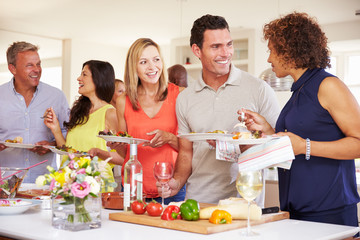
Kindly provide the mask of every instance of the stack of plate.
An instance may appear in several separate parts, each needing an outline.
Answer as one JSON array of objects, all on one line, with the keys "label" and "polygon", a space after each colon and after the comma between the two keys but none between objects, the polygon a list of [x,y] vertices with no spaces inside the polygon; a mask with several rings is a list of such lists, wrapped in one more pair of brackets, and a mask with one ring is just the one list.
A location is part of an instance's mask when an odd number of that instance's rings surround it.
[{"label": "stack of plate", "polygon": [[271,68],[268,68],[260,74],[259,78],[265,81],[276,91],[286,91],[290,90],[293,83],[293,80],[291,76],[287,76],[284,78],[278,78]]}]

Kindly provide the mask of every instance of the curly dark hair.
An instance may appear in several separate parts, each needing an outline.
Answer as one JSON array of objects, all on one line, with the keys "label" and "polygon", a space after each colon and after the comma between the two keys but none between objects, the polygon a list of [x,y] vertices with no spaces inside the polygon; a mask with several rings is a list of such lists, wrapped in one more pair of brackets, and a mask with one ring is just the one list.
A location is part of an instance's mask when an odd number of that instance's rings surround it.
[{"label": "curly dark hair", "polygon": [[[95,60],[91,60],[84,63],[82,69],[87,65],[92,75],[92,77],[95,87],[95,93],[98,98],[107,102],[110,103],[115,90],[115,75],[113,67],[110,63],[102,61]],[[88,120],[89,115],[92,104],[89,98],[85,96],[81,95],[75,102],[70,112],[69,122],[64,122],[64,126],[69,130],[79,125],[85,124]]]},{"label": "curly dark hair", "polygon": [[191,30],[190,45],[191,46],[195,43],[201,50],[202,48],[204,37],[204,32],[207,30],[228,29],[230,32],[228,24],[224,18],[220,16],[216,16],[207,14],[197,19],[193,24],[193,26]]},{"label": "curly dark hair", "polygon": [[283,61],[293,63],[296,69],[303,68],[308,68],[312,69],[317,68],[323,68],[330,67],[330,52],[327,45],[327,38],[315,19],[310,17],[305,13],[292,12],[292,13],[272,21],[264,26],[263,31],[264,39],[269,40],[277,54],[281,56]]}]

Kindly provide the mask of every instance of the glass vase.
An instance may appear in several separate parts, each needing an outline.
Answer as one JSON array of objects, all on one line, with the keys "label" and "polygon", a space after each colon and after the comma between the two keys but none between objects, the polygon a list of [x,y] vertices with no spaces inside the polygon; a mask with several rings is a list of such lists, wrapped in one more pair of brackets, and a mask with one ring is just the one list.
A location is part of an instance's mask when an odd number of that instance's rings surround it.
[{"label": "glass vase", "polygon": [[89,195],[85,198],[69,197],[65,198],[67,199],[55,197],[52,198],[52,226],[58,229],[73,231],[87,230],[92,229],[101,228],[101,197],[93,197]]}]

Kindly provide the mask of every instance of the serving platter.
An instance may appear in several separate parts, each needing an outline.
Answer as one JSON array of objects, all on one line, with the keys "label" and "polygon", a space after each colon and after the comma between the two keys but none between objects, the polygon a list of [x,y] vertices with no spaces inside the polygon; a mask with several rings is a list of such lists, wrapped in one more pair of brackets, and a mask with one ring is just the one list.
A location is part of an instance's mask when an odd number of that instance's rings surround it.
[{"label": "serving platter", "polygon": [[20,214],[26,211],[31,208],[31,207],[36,206],[41,204],[41,201],[37,200],[33,200],[27,199],[26,200],[22,199],[14,198],[16,199],[0,199],[0,215],[9,215]]},{"label": "serving platter", "polygon": [[59,149],[54,146],[46,146],[46,148],[47,148],[51,151],[57,154],[62,155],[67,155],[72,154],[77,157],[85,156],[89,156],[90,155],[86,152],[78,152],[76,153],[64,151]]},{"label": "serving platter", "polygon": [[[241,228],[245,228],[247,225],[247,220],[235,220],[230,224],[213,224],[208,221],[210,220],[187,221],[183,220],[177,220],[169,221],[163,220],[159,217],[153,217],[146,214],[140,215],[135,214],[131,212],[119,212],[117,213],[109,213],[109,219],[111,220],[137,224],[150,226],[170,229],[183,231],[204,234],[209,234],[227,231]],[[262,215],[261,220],[251,221],[251,226],[257,225],[269,222],[276,221],[289,218],[289,212],[278,212],[280,213],[266,214]]]},{"label": "serving platter", "polygon": [[7,142],[3,141],[0,141],[0,143],[5,145],[6,147],[17,148],[30,149],[35,147],[39,145],[30,144],[16,143]]},{"label": "serving platter", "polygon": [[102,138],[106,141],[111,142],[119,142],[131,144],[132,143],[138,144],[146,142],[149,142],[149,140],[142,139],[138,138],[126,137],[117,136],[107,135],[98,135],[96,136]]},{"label": "serving platter", "polygon": [[177,135],[181,138],[184,138],[190,141],[197,141],[216,140],[228,140],[232,139],[233,134],[217,133],[191,133],[187,134],[181,134]]},{"label": "serving platter", "polygon": [[251,145],[262,144],[274,139],[277,139],[278,137],[267,136],[265,137],[254,139],[251,138],[247,139],[232,139],[226,140],[231,143],[242,145]]}]

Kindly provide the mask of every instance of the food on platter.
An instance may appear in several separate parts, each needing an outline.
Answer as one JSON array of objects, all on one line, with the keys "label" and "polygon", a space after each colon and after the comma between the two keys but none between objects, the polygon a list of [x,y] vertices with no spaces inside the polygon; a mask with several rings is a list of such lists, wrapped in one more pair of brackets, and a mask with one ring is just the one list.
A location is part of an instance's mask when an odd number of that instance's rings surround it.
[{"label": "food on platter", "polygon": [[[229,199],[221,200],[220,201],[218,206],[213,206],[201,209],[200,210],[200,219],[209,219],[214,211],[217,210],[224,210],[231,214],[233,220],[234,219],[247,219],[248,209],[248,204],[246,200],[238,198],[233,198]],[[251,204],[250,209],[250,220],[259,220],[261,219],[262,211],[260,207],[259,207],[255,204]]]},{"label": "food on platter", "polygon": [[212,214],[209,220],[210,223],[217,224],[231,224],[232,222],[232,218],[231,214],[224,210],[215,210]]},{"label": "food on platter", "polygon": [[207,133],[218,133],[225,134],[226,132],[227,131],[219,130],[215,130]]},{"label": "food on platter", "polygon": [[184,201],[180,201],[178,202],[170,202],[168,205],[168,206],[173,205],[180,207],[182,203],[186,202]]},{"label": "food on platter", "polygon": [[22,182],[23,178],[19,178],[18,176],[14,175],[0,182],[0,199],[9,198],[10,198],[14,197]]},{"label": "food on platter", "polygon": [[236,132],[232,133],[235,135],[231,138],[236,139],[258,139],[262,137],[262,132],[260,131],[251,131],[253,132],[247,131],[243,131],[245,132]]},{"label": "food on platter", "polygon": [[103,135],[114,136],[127,137],[132,138],[132,136],[130,135],[125,131],[126,132],[120,131],[115,134],[111,131],[106,132],[104,131],[99,131],[98,135]]},{"label": "food on platter", "polygon": [[29,199],[36,197],[46,196],[50,196],[51,194],[50,190],[48,189],[27,189],[29,190],[19,191],[17,192],[16,197],[21,198],[31,198]]},{"label": "food on platter", "polygon": [[75,149],[70,146],[62,145],[61,147],[57,147],[57,145],[55,148],[61,151],[68,152],[66,153],[82,154],[86,155],[87,154],[86,152],[82,152]]},{"label": "food on platter", "polygon": [[161,204],[155,201],[153,201],[151,202],[145,206],[146,212],[147,212],[149,216],[155,216],[153,217],[160,216],[162,214],[163,210],[163,208]]},{"label": "food on platter", "polygon": [[16,136],[13,140],[11,139],[6,139],[5,142],[12,143],[23,143],[23,138],[19,136],[17,138]]}]

